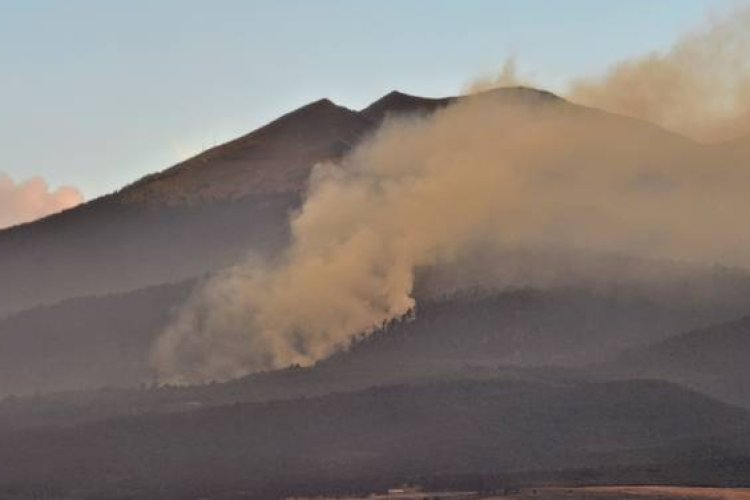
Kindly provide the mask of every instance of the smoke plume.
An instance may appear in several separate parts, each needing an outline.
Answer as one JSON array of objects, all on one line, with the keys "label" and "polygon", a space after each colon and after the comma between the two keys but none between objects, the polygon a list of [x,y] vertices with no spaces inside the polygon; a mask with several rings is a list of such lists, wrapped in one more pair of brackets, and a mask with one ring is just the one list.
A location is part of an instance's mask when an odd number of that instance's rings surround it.
[{"label": "smoke plume", "polygon": [[46,182],[40,177],[34,177],[26,181],[17,184],[7,174],[0,174],[0,228],[3,228],[31,221],[76,206],[83,201],[82,194],[76,188],[65,186],[54,191],[50,190]]},{"label": "smoke plume", "polygon": [[750,7],[733,11],[730,15],[710,21],[708,25],[685,36],[666,53],[656,53],[617,64],[602,78],[581,80],[574,83],[569,95],[574,101],[650,121],[700,140],[713,142],[730,139],[750,132]]},{"label": "smoke plume", "polygon": [[[152,358],[163,382],[186,383],[225,379],[260,370],[316,362],[391,319],[404,315],[415,307],[415,276],[424,269],[463,265],[477,249],[491,249],[494,254],[542,251],[619,253],[657,259],[750,264],[750,237],[738,213],[750,213],[750,203],[745,192],[750,171],[728,164],[722,166],[714,151],[703,163],[703,147],[659,129],[573,105],[547,94],[521,88],[466,97],[426,118],[390,121],[339,164],[319,164],[314,170],[305,204],[291,220],[293,241],[286,254],[273,264],[252,259],[211,279],[198,289],[158,340]],[[508,263],[499,256],[492,265],[501,268]],[[522,276],[504,285],[524,285]]]},{"label": "smoke plume", "polygon": [[528,86],[532,83],[527,79],[521,76],[518,71],[516,61],[514,57],[507,58],[498,74],[490,76],[489,75],[474,79],[463,89],[463,93],[468,94],[474,94],[498,88],[507,87]]}]

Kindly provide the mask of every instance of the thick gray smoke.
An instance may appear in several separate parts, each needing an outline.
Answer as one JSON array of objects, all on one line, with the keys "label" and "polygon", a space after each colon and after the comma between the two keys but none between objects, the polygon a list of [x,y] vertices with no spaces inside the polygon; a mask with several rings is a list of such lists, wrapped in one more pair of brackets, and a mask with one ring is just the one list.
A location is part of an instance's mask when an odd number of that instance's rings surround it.
[{"label": "thick gray smoke", "polygon": [[0,229],[40,218],[80,204],[83,200],[82,194],[76,188],[65,186],[54,191],[50,190],[46,182],[41,177],[34,177],[24,182],[16,183],[7,174],[0,174]]},{"label": "thick gray smoke", "polygon": [[[422,120],[392,120],[339,164],[325,164],[315,167],[305,205],[291,220],[293,241],[285,256],[273,264],[252,259],[211,279],[193,295],[158,341],[152,358],[163,382],[186,383],[221,380],[264,369],[316,362],[391,318],[402,316],[414,307],[415,273],[424,268],[459,267],[480,247],[498,254],[521,251],[619,253],[649,258],[750,265],[750,236],[739,213],[750,213],[746,191],[750,170],[731,165],[705,164],[701,158],[715,155],[705,148],[658,130],[542,96],[512,102],[491,92],[466,98]],[[524,276],[515,276],[512,285],[523,285]],[[498,256],[495,268],[507,264]]]}]

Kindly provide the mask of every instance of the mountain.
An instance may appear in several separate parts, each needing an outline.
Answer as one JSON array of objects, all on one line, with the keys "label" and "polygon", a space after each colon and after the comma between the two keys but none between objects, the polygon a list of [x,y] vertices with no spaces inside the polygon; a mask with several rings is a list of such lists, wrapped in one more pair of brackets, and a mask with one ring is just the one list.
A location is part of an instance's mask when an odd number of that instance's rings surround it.
[{"label": "mountain", "polygon": [[[661,290],[595,292],[582,288],[503,290],[475,290],[432,299],[420,299],[416,317],[394,322],[321,363],[299,385],[299,389],[273,385],[273,380],[265,380],[258,389],[254,383],[244,390],[283,397],[284,392],[293,394],[365,387],[369,385],[398,382],[421,376],[448,374],[467,366],[496,367],[500,366],[527,367],[552,366],[581,367],[610,358],[624,350],[664,338],[675,333],[721,321],[750,310],[750,302],[732,297],[745,296],[750,286],[750,278],[743,287],[725,289],[723,302],[665,295]],[[135,387],[156,379],[148,362],[151,346],[195,285],[193,281],[172,285],[162,285],[124,294],[71,299],[52,306],[43,306],[0,320],[0,396],[118,387]],[[698,280],[693,280],[693,289],[699,289]]]},{"label": "mountain", "polygon": [[146,177],[123,189],[116,195],[119,200],[125,202],[157,203],[166,205],[237,199],[250,195],[277,193],[299,193],[304,189],[311,169],[315,163],[341,158],[371,127],[371,122],[356,112],[337,105],[327,99],[321,99],[296,110],[251,133],[206,151],[162,172]]},{"label": "mountain", "polygon": [[[316,163],[340,159],[391,119],[406,116],[428,117],[464,97],[428,99],[392,92],[358,112],[324,99],[298,109],[253,132],[77,208],[34,223],[0,231],[0,464],[0,498],[262,498],[331,492],[364,494],[405,482],[470,489],[491,489],[520,484],[683,483],[747,486],[750,475],[750,412],[732,404],[747,405],[747,321],[726,322],[750,313],[750,276],[743,270],[577,253],[575,260],[564,254],[473,255],[467,265],[419,269],[415,280],[416,314],[389,323],[314,365],[257,373],[227,382],[185,387],[155,386],[148,356],[155,338],[202,278],[251,254],[276,255],[289,244],[288,214],[300,206],[309,174]],[[602,133],[595,143],[555,160],[617,167],[613,161],[637,162],[645,171],[662,160],[701,169],[716,157],[735,158],[721,168],[733,168],[742,148],[705,147],[652,125],[573,104],[545,91],[512,87],[484,95],[537,110],[541,105],[594,125]]]},{"label": "mountain", "polygon": [[[209,150],[164,171],[146,177],[113,194],[40,221],[0,231],[0,317],[0,362],[0,395],[134,385],[153,379],[147,361],[150,342],[169,320],[171,310],[185,297],[187,287],[207,274],[242,260],[248,253],[275,255],[289,243],[288,213],[300,205],[309,173],[317,162],[338,160],[389,118],[408,115],[425,116],[466,97],[429,99],[393,92],[357,112],[322,99],[294,111],[249,134]],[[433,301],[421,311],[416,322],[399,326],[392,336],[383,336],[349,354],[359,363],[395,363],[407,358],[424,365],[475,363],[502,363],[523,366],[550,364],[573,366],[600,360],[616,351],[748,313],[749,279],[738,271],[704,281],[700,270],[688,270],[675,279],[660,271],[669,265],[661,263],[647,275],[667,276],[669,292],[654,303],[653,290],[629,292],[622,296],[563,292],[547,295],[535,291],[518,300],[507,294],[475,301]],[[483,97],[530,107],[550,106],[577,119],[591,120],[609,141],[566,161],[612,161],[609,153],[616,148],[625,152],[621,160],[647,163],[665,157],[693,156],[698,144],[649,124],[572,104],[548,92],[520,87],[489,91]],[[431,271],[421,273],[416,286],[421,289],[448,278]],[[493,275],[492,268],[479,259],[473,273],[483,279]],[[682,289],[696,291],[696,296],[663,297]],[[588,256],[578,269],[600,270]],[[456,331],[469,331],[462,344],[456,345]],[[430,301],[429,293],[417,292],[420,306]],[[405,344],[403,352],[391,347],[394,337]],[[159,286],[158,298],[148,299],[155,292],[142,290]],[[128,354],[124,359],[118,353],[119,346],[127,346]],[[497,287],[498,283],[478,281],[478,286]],[[526,269],[540,266],[519,261]],[[435,287],[453,291],[453,285]],[[476,318],[464,311],[477,311]],[[87,357],[97,362],[81,363]]]},{"label": "mountain", "polygon": [[176,284],[160,285],[128,293],[70,299],[51,306],[41,306],[0,320],[0,397],[12,394],[36,394],[75,389],[90,390],[111,386],[118,387],[134,387],[152,380],[148,354],[154,339],[168,321],[172,310],[185,300],[193,285],[192,281]]},{"label": "mountain", "polygon": [[277,251],[287,240],[287,213],[298,205],[311,168],[317,162],[336,159],[350,149],[372,124],[356,113],[326,100],[321,100],[292,112],[250,134],[202,153],[161,173],[146,177],[116,193],[40,221],[0,231],[0,273],[4,282],[0,290],[0,314],[77,296],[127,291],[151,285],[184,280],[234,263],[251,251],[262,253]]},{"label": "mountain", "polygon": [[371,104],[359,112],[360,114],[369,120],[374,123],[380,123],[389,116],[395,116],[407,114],[428,115],[456,101],[456,97],[438,98],[426,98],[414,96],[394,90]]},{"label": "mountain", "polygon": [[[270,498],[352,488],[353,492],[366,493],[406,481],[428,482],[472,475],[474,488],[486,481],[498,488],[514,476],[526,474],[526,484],[544,481],[544,472],[594,468],[611,482],[626,482],[630,478],[621,471],[628,466],[646,466],[651,480],[668,484],[682,480],[691,473],[719,470],[727,461],[750,454],[750,414],[664,382],[638,381],[603,383],[545,384],[488,380],[447,382],[387,387],[279,402],[234,405],[174,414],[145,415],[63,427],[55,426],[0,434],[0,496],[26,498],[33,495],[66,498]],[[722,484],[717,473],[709,484]]]},{"label": "mountain", "polygon": [[[429,115],[447,106],[460,100],[472,97],[466,96],[431,98],[420,97],[407,94],[394,90],[360,111],[362,116],[375,123],[380,123],[387,118],[408,115]],[[490,98],[508,103],[530,105],[546,105],[565,104],[572,106],[563,99],[550,92],[526,87],[507,87],[481,92],[475,96],[482,98]]]},{"label": "mountain", "polygon": [[[288,242],[288,213],[299,206],[309,173],[316,163],[337,160],[375,130],[387,116],[430,113],[460,98],[429,99],[393,92],[360,111],[352,111],[324,98],[294,111],[249,134],[206,151],[164,171],[146,177],[116,192],[62,213],[35,222],[0,231],[0,273],[4,283],[0,290],[0,315],[73,297],[126,291],[194,278],[239,261],[249,252],[272,255]],[[620,147],[640,162],[649,153],[642,148],[655,143],[693,158],[695,143],[648,124],[571,104],[552,94],[528,88],[506,88],[487,92],[487,97],[530,106],[556,106],[567,113],[596,121],[597,127],[611,132],[612,141],[607,147]]]},{"label": "mountain", "polygon": [[[595,380],[618,375],[589,369],[593,362],[603,363],[623,352],[696,327],[708,325],[750,309],[747,299],[748,281],[742,287],[722,289],[720,302],[694,293],[702,287],[715,291],[721,289],[717,279],[681,281],[670,290],[615,288],[607,292],[578,288],[495,290],[478,289],[435,298],[421,298],[415,315],[389,324],[310,368],[292,367],[288,369],[255,374],[227,383],[193,387],[136,388],[155,380],[147,359],[154,340],[170,318],[170,309],[182,303],[192,283],[153,288],[131,294],[71,300],[53,307],[42,308],[0,321],[0,395],[37,395],[33,398],[15,398],[12,404],[0,404],[0,427],[21,427],[93,420],[131,414],[182,411],[197,407],[286,399],[362,389],[373,386],[446,379],[505,378],[513,380]],[[626,372],[637,378],[652,375],[647,369]],[[679,295],[675,289],[688,284],[690,293]],[[745,298],[732,304],[734,294]]]},{"label": "mountain", "polygon": [[[580,367],[606,359],[627,349],[659,340],[679,332],[720,321],[736,312],[750,310],[750,303],[741,299],[731,305],[733,295],[743,292],[726,290],[725,303],[715,299],[701,302],[692,297],[671,295],[662,290],[616,288],[607,291],[595,291],[585,288],[567,287],[502,291],[477,290],[473,293],[457,293],[435,301],[419,301],[414,318],[394,322],[366,337],[324,362],[339,363],[361,370],[392,366],[403,371],[422,364],[438,367],[457,367],[465,365],[530,367],[537,366]],[[692,280],[697,289],[698,280]]]},{"label": "mountain", "polygon": [[648,377],[674,381],[729,402],[750,408],[750,316],[742,319],[688,332],[640,347],[628,350],[618,355],[616,359],[602,368],[605,373],[622,377]]}]

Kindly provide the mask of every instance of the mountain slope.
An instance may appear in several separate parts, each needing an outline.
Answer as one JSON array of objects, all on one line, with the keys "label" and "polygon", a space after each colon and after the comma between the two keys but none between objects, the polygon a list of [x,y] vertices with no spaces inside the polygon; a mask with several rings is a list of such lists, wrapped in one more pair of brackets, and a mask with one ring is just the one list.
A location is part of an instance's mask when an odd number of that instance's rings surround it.
[{"label": "mountain slope", "polygon": [[73,299],[51,306],[43,306],[0,320],[0,397],[12,394],[36,394],[75,389],[90,390],[108,386],[134,386],[151,381],[148,353],[154,339],[167,322],[172,310],[188,297],[193,282],[171,285],[163,285],[124,294]]},{"label": "mountain slope", "polygon": [[0,232],[0,274],[5,282],[0,289],[0,314],[76,296],[131,290],[150,285],[183,280],[232,264],[251,251],[262,253],[277,251],[287,240],[287,213],[297,206],[311,168],[317,162],[336,159],[348,150],[371,125],[354,112],[322,100],[299,109],[246,136],[209,150],[162,173],[147,177],[116,193],[40,221]]},{"label": "mountain slope", "polygon": [[[61,497],[186,498],[200,496],[273,498],[288,493],[302,493],[355,483],[366,492],[376,478],[378,487],[409,478],[432,478],[471,473],[477,476],[530,471],[645,464],[660,465],[710,459],[715,462],[749,453],[747,438],[750,427],[750,414],[665,383],[637,381],[602,384],[543,385],[520,382],[463,382],[384,388],[276,403],[236,405],[178,414],[134,417],[65,428],[54,427],[0,435],[0,493],[27,495],[41,486]],[[671,482],[668,474],[659,476],[663,482]]]},{"label": "mountain slope", "polygon": [[605,373],[621,376],[659,378],[678,382],[724,400],[750,408],[750,335],[750,316],[739,320],[685,333],[622,353],[610,364],[602,368]]},{"label": "mountain slope", "polygon": [[[66,414],[75,421],[140,411],[149,412],[171,411],[196,405],[210,406],[239,402],[285,399],[417,380],[480,376],[543,379],[560,376],[574,378],[603,376],[581,370],[598,361],[603,361],[627,349],[661,340],[678,332],[707,325],[748,312],[750,280],[734,275],[705,275],[695,270],[667,286],[665,278],[657,288],[614,287],[605,292],[580,287],[504,290],[478,290],[431,298],[420,295],[415,317],[393,322],[311,368],[269,371],[226,383],[193,388],[123,391],[39,397],[30,405],[0,406],[0,425],[54,421],[54,415]],[[147,300],[148,290],[124,296],[81,299],[0,320],[0,355],[1,395],[99,388],[105,386],[128,388],[155,377],[147,363],[151,344],[170,318],[169,309],[181,303],[190,287],[188,283],[179,286],[158,288],[160,300]],[[81,365],[78,361],[98,345],[99,363]],[[132,367],[126,368],[118,351],[120,345],[128,345]],[[66,342],[51,353],[45,346],[64,338]]]},{"label": "mountain slope", "polygon": [[296,110],[251,133],[206,151],[162,172],[144,178],[120,191],[117,196],[120,201],[171,204],[176,204],[235,199],[254,194],[281,193],[299,193],[304,189],[311,169],[317,162],[339,159],[370,130],[371,124],[356,112],[337,105],[327,99],[321,99]]}]

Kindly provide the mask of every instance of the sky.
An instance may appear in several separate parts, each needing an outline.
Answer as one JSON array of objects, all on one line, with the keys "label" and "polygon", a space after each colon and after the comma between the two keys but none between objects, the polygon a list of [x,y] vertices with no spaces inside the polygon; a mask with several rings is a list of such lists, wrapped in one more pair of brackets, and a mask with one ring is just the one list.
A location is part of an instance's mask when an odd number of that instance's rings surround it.
[{"label": "sky", "polygon": [[64,184],[78,187],[87,199],[106,194],[147,174],[161,170],[205,149],[246,133],[290,110],[323,97],[356,110],[394,89],[427,97],[457,94],[474,79],[498,73],[509,56],[515,59],[520,75],[547,89],[563,93],[570,79],[604,73],[614,62],[654,51],[664,51],[682,34],[737,3],[729,0],[485,0],[243,0],[132,0],[125,2],[102,0],[0,0],[0,172],[19,182],[39,175],[54,189]]}]

